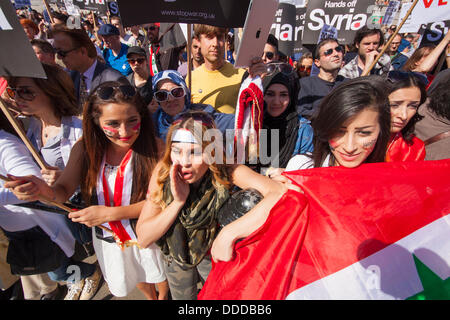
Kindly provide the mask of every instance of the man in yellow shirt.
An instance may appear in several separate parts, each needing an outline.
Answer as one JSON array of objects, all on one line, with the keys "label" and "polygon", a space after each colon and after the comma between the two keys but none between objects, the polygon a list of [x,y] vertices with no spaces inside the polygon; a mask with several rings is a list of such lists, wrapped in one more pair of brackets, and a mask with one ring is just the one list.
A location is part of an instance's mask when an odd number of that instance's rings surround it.
[{"label": "man in yellow shirt", "polygon": [[[194,35],[200,41],[201,51],[205,63],[191,72],[191,88],[192,102],[197,103],[208,104],[214,107],[218,111],[224,113],[235,113],[236,104],[242,79],[246,69],[235,68],[232,64],[225,60],[225,41],[227,29],[213,26],[196,24],[194,27]],[[190,79],[187,79],[188,84]]]}]

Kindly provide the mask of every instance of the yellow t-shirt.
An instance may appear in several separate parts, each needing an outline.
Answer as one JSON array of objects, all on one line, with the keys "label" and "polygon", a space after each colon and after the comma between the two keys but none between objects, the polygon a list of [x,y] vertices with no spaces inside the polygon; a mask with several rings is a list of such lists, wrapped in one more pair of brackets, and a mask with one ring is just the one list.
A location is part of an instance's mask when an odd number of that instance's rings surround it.
[{"label": "yellow t-shirt", "polygon": [[[212,71],[207,70],[204,64],[192,71],[191,95],[193,103],[197,103],[208,104],[214,107],[218,111],[224,113],[235,113],[236,104],[243,75],[246,69],[236,68],[230,63],[226,61],[223,67],[218,70]],[[188,79],[186,81],[188,84]]]}]

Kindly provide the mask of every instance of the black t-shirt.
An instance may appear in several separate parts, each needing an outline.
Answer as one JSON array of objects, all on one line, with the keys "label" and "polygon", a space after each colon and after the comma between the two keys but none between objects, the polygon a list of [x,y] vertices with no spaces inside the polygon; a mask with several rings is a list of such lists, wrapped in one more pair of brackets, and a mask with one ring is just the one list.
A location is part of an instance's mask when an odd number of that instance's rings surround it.
[{"label": "black t-shirt", "polygon": [[147,105],[151,102],[153,97],[152,82],[152,76],[149,76],[146,83],[142,86],[141,87],[137,87],[134,80],[134,73],[131,73],[127,78],[129,81],[136,89],[141,96],[145,104]]},{"label": "black t-shirt", "polygon": [[347,79],[339,75],[338,75],[335,82],[329,82],[322,79],[317,76],[312,76],[304,77],[300,79],[300,90],[298,96],[298,104],[297,109],[300,114],[307,119],[311,119],[316,112],[321,101],[332,89]]}]

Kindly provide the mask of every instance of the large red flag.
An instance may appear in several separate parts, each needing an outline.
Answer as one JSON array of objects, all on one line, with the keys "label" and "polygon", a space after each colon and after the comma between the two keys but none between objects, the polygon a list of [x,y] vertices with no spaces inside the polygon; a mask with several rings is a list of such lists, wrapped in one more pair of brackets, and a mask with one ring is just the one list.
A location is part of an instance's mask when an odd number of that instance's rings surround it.
[{"label": "large red flag", "polygon": [[450,260],[449,216],[450,210],[450,160],[367,164],[354,169],[338,167],[320,168],[284,173],[304,190],[305,195],[289,190],[273,208],[265,224],[253,234],[236,244],[234,260],[227,262],[215,263],[198,299],[283,299],[287,298],[328,299],[380,299],[420,297],[437,297],[430,294],[430,287],[441,296],[450,295],[450,271],[448,267]]}]

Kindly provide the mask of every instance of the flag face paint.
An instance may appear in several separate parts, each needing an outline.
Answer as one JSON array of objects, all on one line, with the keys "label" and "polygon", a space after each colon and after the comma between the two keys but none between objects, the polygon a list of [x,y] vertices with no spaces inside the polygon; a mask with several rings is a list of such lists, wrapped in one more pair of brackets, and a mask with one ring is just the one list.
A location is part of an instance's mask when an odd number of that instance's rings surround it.
[{"label": "flag face paint", "polygon": [[119,132],[119,130],[109,126],[103,126],[102,129],[106,136],[112,138],[116,136]]},{"label": "flag face paint", "polygon": [[363,145],[363,148],[367,150],[371,150],[372,151],[377,141],[377,139],[373,139],[366,142],[363,142],[362,147]]},{"label": "flag face paint", "polygon": [[137,124],[132,127],[132,130],[136,133],[138,133],[140,130],[141,122],[138,122]]}]

